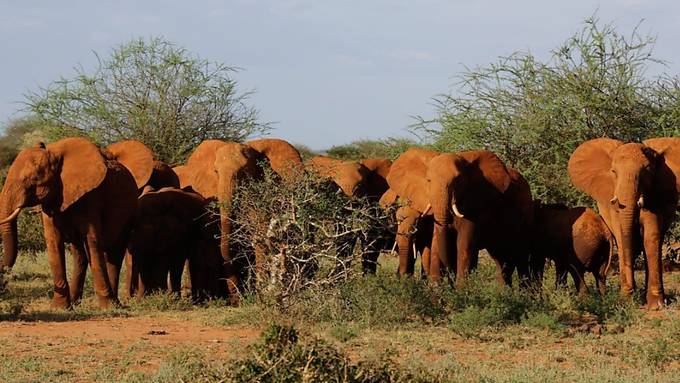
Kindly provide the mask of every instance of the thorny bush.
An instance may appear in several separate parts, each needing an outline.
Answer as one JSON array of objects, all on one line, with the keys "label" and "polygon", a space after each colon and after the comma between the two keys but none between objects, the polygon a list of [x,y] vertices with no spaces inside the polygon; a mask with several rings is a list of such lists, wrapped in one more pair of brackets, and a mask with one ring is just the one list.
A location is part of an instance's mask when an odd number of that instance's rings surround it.
[{"label": "thorny bush", "polygon": [[[259,296],[265,299],[273,299],[284,307],[291,295],[310,287],[324,287],[346,281],[354,277],[364,257],[372,248],[377,237],[391,228],[390,218],[394,215],[363,198],[348,198],[329,180],[304,172],[296,172],[282,177],[267,169],[261,180],[244,183],[236,192],[231,206],[233,231],[229,241],[238,256],[236,261],[246,265],[251,286],[255,286]],[[258,272],[257,279],[252,277],[256,268]]]}]

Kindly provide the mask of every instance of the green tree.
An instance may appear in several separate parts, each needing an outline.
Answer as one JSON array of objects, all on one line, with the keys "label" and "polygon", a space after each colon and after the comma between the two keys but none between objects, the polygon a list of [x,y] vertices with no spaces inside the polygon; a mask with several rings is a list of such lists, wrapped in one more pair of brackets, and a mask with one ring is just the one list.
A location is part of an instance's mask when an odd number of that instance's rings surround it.
[{"label": "green tree", "polygon": [[38,118],[34,116],[27,116],[11,120],[3,127],[3,133],[0,137],[0,168],[7,168],[12,162],[20,150],[33,145],[42,140],[46,128],[43,122]]},{"label": "green tree", "polygon": [[160,38],[136,39],[116,47],[108,58],[102,59],[97,55],[99,63],[93,74],[78,66],[74,79],[61,78],[39,91],[26,94],[28,109],[53,126],[47,133],[52,140],[66,136],[85,135],[102,144],[106,144],[125,139],[137,139],[149,146],[159,159],[172,163],[182,162],[201,141],[209,139],[241,141],[250,135],[266,131],[269,126],[258,122],[258,111],[246,103],[250,92],[238,93],[236,82],[231,76],[236,70],[223,64],[208,61],[192,54],[186,50]]},{"label": "green tree", "polygon": [[466,70],[460,77],[458,93],[436,96],[437,109],[436,118],[429,120],[420,119],[415,128],[431,133],[434,148],[445,151],[454,151],[484,148],[495,152],[524,175],[531,184],[534,197],[549,201],[588,204],[592,201],[572,187],[566,170],[568,159],[576,147],[585,140],[604,136],[627,141],[639,141],[649,137],[679,135],[680,117],[680,88],[676,79],[667,77],[649,79],[646,72],[651,65],[662,63],[652,56],[654,38],[638,34],[637,27],[628,38],[620,34],[612,24],[601,25],[595,16],[585,20],[583,28],[554,50],[548,60],[542,61],[527,51],[515,53],[488,66]]}]

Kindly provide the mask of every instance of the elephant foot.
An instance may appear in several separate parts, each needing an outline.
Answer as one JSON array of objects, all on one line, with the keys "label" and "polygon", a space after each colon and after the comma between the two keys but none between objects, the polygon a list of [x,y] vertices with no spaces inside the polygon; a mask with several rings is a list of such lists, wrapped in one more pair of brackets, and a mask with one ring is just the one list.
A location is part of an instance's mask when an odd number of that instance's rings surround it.
[{"label": "elephant foot", "polygon": [[664,303],[664,299],[663,294],[647,294],[646,301],[647,301],[646,306],[647,310],[659,310],[663,308],[665,304]]},{"label": "elephant foot", "polygon": [[52,299],[50,306],[51,309],[60,310],[68,310],[72,309],[71,299],[67,296],[63,296],[55,294]]},{"label": "elephant foot", "polygon": [[98,303],[98,307],[103,310],[107,310],[113,308],[117,308],[121,306],[120,302],[116,298],[110,297],[104,297],[98,296],[97,299]]}]

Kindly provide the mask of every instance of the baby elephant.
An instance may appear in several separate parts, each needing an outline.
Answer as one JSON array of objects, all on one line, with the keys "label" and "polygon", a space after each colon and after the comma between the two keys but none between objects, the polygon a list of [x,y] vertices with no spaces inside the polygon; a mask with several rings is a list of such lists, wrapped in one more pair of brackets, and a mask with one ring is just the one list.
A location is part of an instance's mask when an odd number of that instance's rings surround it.
[{"label": "baby elephant", "polygon": [[590,272],[594,275],[598,290],[604,295],[606,287],[606,277],[612,258],[614,250],[614,241],[613,236],[602,218],[591,209],[582,207],[570,208],[559,204],[543,205],[537,203],[535,207],[535,225],[533,241],[533,256],[552,259],[555,264],[557,285],[566,285],[567,272],[571,274],[577,290],[580,294],[587,292],[587,286],[585,282],[585,271]]},{"label": "baby elephant", "polygon": [[180,294],[183,268],[188,260],[193,300],[201,300],[206,295],[220,295],[220,285],[222,265],[222,259],[219,254],[218,229],[214,219],[207,209],[207,201],[194,191],[167,187],[156,191],[148,187],[138,199],[138,206],[128,247],[128,294],[140,296],[154,290],[167,290],[169,278],[171,291]]}]

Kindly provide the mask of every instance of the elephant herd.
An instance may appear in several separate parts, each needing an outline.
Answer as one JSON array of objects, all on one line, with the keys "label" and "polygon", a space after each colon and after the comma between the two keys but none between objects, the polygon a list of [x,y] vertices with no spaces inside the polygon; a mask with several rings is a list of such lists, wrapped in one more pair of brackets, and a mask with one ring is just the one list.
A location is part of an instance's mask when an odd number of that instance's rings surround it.
[{"label": "elephant herd", "polygon": [[[12,267],[17,257],[17,217],[22,208],[40,206],[50,268],[54,284],[53,307],[68,308],[81,299],[87,267],[91,268],[98,305],[105,308],[118,303],[119,274],[124,261],[127,269],[126,295],[139,296],[158,289],[180,292],[183,270],[188,263],[192,296],[197,301],[209,296],[224,296],[237,305],[244,282],[244,266],[239,257],[240,249],[231,242],[233,194],[241,184],[262,178],[267,166],[284,182],[288,173],[302,171],[330,179],[347,197],[363,197],[395,212],[397,225],[393,230],[374,230],[363,252],[364,272],[375,272],[379,253],[395,243],[399,257],[398,274],[414,274],[416,255],[420,254],[422,276],[434,282],[453,277],[458,288],[477,265],[479,251],[485,248],[496,264],[499,283],[510,285],[516,271],[521,286],[529,287],[541,281],[546,257],[554,260],[558,284],[565,284],[570,273],[579,292],[586,292],[585,273],[591,271],[602,293],[614,253],[618,252],[621,292],[629,297],[634,291],[633,262],[640,251],[645,254],[646,274],[645,285],[647,306],[653,309],[664,304],[661,256],[661,243],[675,216],[680,190],[680,138],[657,138],[634,144],[601,137],[582,143],[571,156],[567,171],[575,187],[593,197],[601,215],[588,208],[534,202],[527,180],[493,153],[485,150],[445,153],[411,147],[393,162],[386,159],[347,161],[318,156],[303,162],[299,152],[288,142],[277,139],[260,139],[242,143],[208,140],[197,146],[184,165],[172,167],[154,159],[154,153],[140,142],[129,140],[101,148],[84,138],[67,138],[47,145],[40,144],[20,152],[10,167],[0,197],[0,220],[5,266]],[[67,280],[64,248],[68,242],[73,257],[71,281]],[[255,246],[255,276],[267,251]]]}]

